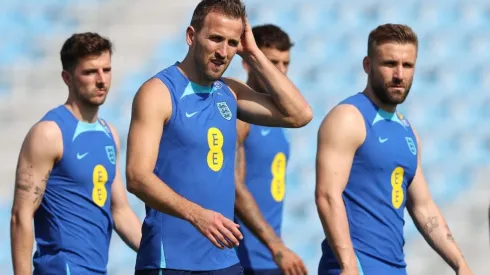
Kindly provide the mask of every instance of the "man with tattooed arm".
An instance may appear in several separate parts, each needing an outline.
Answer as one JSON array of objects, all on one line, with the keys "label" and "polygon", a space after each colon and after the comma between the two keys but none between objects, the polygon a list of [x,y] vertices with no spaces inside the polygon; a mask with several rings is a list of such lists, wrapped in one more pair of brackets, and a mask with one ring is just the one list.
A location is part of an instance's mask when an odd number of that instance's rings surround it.
[{"label": "man with tattooed arm", "polygon": [[403,234],[405,206],[416,226],[432,248],[460,275],[472,274],[449,229],[441,212],[431,197],[421,167],[421,144],[415,129],[397,109],[397,105],[403,103],[409,93],[413,81],[418,45],[417,36],[408,25],[386,24],[376,28],[369,34],[367,55],[362,62],[368,80],[365,90],[346,99],[332,109],[323,121],[318,132],[318,141],[316,171],[316,203],[327,239],[322,243],[322,255],[318,275],[336,274],[349,275],[406,275],[406,267],[403,248],[405,242]]}]

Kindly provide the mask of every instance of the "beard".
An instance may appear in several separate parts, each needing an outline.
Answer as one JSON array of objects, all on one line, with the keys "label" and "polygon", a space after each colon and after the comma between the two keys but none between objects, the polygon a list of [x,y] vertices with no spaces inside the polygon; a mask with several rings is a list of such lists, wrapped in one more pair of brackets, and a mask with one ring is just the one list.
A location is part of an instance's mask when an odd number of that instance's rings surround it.
[{"label": "beard", "polygon": [[[217,56],[210,57],[206,55],[204,51],[200,45],[196,45],[196,46],[193,50],[193,59],[196,69],[196,71],[201,79],[205,81],[213,82],[220,79],[224,73],[227,69],[231,62],[231,60],[225,61],[225,58],[215,57]],[[217,61],[221,64],[218,68],[214,67],[213,60]]]},{"label": "beard", "polygon": [[97,89],[94,89],[92,92],[86,93],[81,92],[80,90],[76,90],[76,94],[80,103],[88,107],[97,107],[101,106],[105,102],[107,95],[107,88],[105,95],[101,96],[97,96]]},{"label": "beard", "polygon": [[[392,81],[384,83],[382,80],[376,79],[372,73],[370,79],[371,86],[375,95],[382,103],[390,105],[397,105],[403,103],[407,97],[410,91],[412,84],[412,78],[408,81],[394,82]],[[392,91],[388,89],[396,86],[401,86],[404,90],[404,92],[398,90]]]}]

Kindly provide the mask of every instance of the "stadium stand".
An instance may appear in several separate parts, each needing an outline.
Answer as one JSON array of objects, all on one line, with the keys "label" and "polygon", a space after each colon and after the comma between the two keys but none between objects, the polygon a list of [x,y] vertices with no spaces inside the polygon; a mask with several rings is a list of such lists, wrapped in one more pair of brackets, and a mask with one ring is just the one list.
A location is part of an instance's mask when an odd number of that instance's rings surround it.
[{"label": "stadium stand", "polygon": [[[289,131],[292,148],[283,231],[286,242],[303,257],[311,273],[316,275],[321,243],[324,236],[314,202],[314,162],[316,146],[316,132],[323,116],[342,99],[363,89],[366,79],[360,63],[366,52],[368,32],[379,24],[390,22],[408,24],[419,34],[420,44],[417,71],[411,93],[407,101],[400,109],[418,129],[424,148],[424,170],[433,195],[445,214],[456,238],[475,274],[488,274],[488,218],[486,212],[488,207],[490,154],[490,127],[486,127],[490,97],[485,88],[490,86],[490,51],[490,2],[482,0],[441,0],[435,1],[409,0],[402,3],[384,0],[323,1],[279,0],[248,0],[247,5],[251,24],[274,23],[285,29],[296,43],[292,51],[292,63],[289,74],[311,103],[314,111],[314,120],[306,127]],[[22,139],[29,128],[43,114],[65,97],[66,91],[59,76],[60,68],[58,53],[62,42],[71,32],[96,31],[111,38],[115,44],[113,88],[102,114],[120,130],[123,150],[128,129],[132,97],[141,83],[161,69],[181,59],[186,53],[184,32],[197,0],[166,1],[144,0],[137,3],[128,0],[50,1],[25,0],[21,1],[3,1],[0,6],[0,26],[3,36],[0,45],[0,126],[4,134],[0,137],[1,163],[0,174],[5,182],[0,193],[0,218],[8,224],[11,204],[15,163]],[[407,214],[406,233],[406,251],[409,274],[454,274],[421,238]],[[114,234],[110,255],[109,274],[132,274],[136,255]],[[8,225],[0,228],[0,268],[3,274],[12,274]],[[236,57],[226,75],[245,79],[240,57]],[[145,207],[130,194],[131,204],[143,219]],[[120,159],[125,160],[124,150]]]}]

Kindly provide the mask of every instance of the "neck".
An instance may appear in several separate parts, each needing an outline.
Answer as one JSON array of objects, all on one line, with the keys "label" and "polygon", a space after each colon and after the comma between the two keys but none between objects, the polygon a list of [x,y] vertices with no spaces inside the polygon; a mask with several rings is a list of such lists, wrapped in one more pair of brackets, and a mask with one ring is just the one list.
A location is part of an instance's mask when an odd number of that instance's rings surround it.
[{"label": "neck", "polygon": [[183,61],[177,66],[180,70],[190,81],[200,85],[203,86],[209,86],[213,84],[213,81],[206,80],[201,76],[203,75],[198,72],[198,68],[195,65],[192,56],[189,54],[187,54]]},{"label": "neck", "polygon": [[81,121],[89,123],[95,123],[98,118],[98,111],[99,107],[97,106],[88,106],[81,103],[71,98],[68,98],[68,99],[65,104],[65,105],[79,121]]},{"label": "neck", "polygon": [[369,84],[368,85],[364,90],[363,93],[381,109],[385,111],[390,113],[394,113],[396,109],[397,105],[395,104],[387,104],[382,102],[374,92]]}]

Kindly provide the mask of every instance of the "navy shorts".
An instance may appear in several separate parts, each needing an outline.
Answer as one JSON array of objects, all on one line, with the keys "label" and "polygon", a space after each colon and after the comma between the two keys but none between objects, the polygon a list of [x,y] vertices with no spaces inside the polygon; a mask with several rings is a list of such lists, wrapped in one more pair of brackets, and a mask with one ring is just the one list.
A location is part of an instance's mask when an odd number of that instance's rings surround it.
[{"label": "navy shorts", "polygon": [[243,269],[239,263],[230,267],[218,270],[206,271],[190,271],[170,269],[163,269],[143,270],[136,270],[134,275],[243,275]]},{"label": "navy shorts", "polygon": [[283,275],[282,271],[279,269],[258,269],[254,270],[250,269],[244,269],[244,275]]}]

